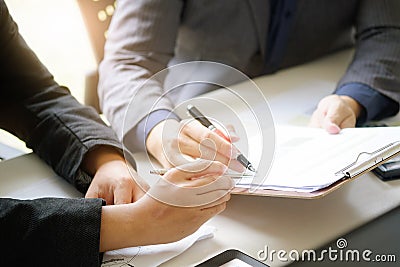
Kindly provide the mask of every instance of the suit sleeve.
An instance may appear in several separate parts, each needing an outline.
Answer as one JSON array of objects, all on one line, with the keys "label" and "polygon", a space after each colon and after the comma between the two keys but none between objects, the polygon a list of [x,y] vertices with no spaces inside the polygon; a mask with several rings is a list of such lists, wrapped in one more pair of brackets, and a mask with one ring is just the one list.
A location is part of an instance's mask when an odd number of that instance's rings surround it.
[{"label": "suit sleeve", "polygon": [[20,200],[1,198],[0,203],[0,236],[2,244],[2,254],[0,261],[0,266],[81,266],[89,267],[100,266],[101,260],[101,254],[99,254],[99,245],[102,199],[76,199],[46,198],[31,200]]},{"label": "suit sleeve", "polygon": [[[173,109],[173,105],[166,97],[162,97],[163,93],[162,85],[164,80],[148,80],[153,75],[166,68],[169,61],[173,55],[180,20],[180,16],[183,4],[181,0],[149,0],[128,1],[119,1],[111,22],[108,32],[104,58],[99,69],[100,79],[98,88],[100,103],[103,112],[116,132],[120,140],[152,111],[159,110],[165,110],[169,111]],[[137,138],[135,131],[131,131],[133,139]],[[146,86],[142,85],[146,82]]]},{"label": "suit sleeve", "polygon": [[[381,95],[389,100],[390,105],[384,104],[382,97],[375,97],[376,101],[364,101],[367,119],[379,119],[397,113],[400,100],[400,1],[396,0],[383,0],[381,1],[369,0],[360,1],[357,15],[355,23],[356,27],[356,45],[355,54],[352,62],[338,85],[338,90],[343,94],[352,95],[353,85],[362,84],[357,88],[371,88],[378,91]],[[391,107],[391,111],[382,108],[379,112],[371,111],[371,106],[382,106]],[[368,94],[367,90],[365,93],[355,93],[358,94]]]},{"label": "suit sleeve", "polygon": [[112,129],[106,126],[93,108],[83,106],[72,96],[67,88],[59,85],[54,81],[53,77],[28,46],[18,32],[17,26],[9,14],[4,2],[1,2],[0,43],[0,95],[1,109],[0,126],[25,141],[28,146],[51,166],[61,176],[66,179],[82,192],[86,191],[92,179],[81,170],[80,165],[84,156],[88,151],[99,145],[108,145],[120,150],[120,145]]}]

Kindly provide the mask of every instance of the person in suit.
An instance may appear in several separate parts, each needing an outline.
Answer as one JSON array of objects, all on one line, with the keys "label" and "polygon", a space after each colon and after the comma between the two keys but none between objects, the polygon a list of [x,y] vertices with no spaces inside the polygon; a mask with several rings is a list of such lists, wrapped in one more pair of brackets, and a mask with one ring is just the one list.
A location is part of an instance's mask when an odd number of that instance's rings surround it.
[{"label": "person in suit", "polygon": [[[395,114],[399,111],[400,64],[400,2],[395,0],[376,1],[372,0],[268,0],[185,0],[140,0],[136,1],[119,1],[111,22],[105,47],[105,55],[99,69],[100,80],[98,90],[101,108],[120,138],[131,149],[146,149],[165,166],[173,165],[166,155],[181,153],[194,157],[200,157],[198,146],[185,144],[199,144],[202,136],[210,136],[206,129],[193,129],[194,125],[185,125],[176,143],[176,134],[161,134],[167,127],[171,133],[180,131],[179,118],[171,112],[179,102],[212,89],[207,87],[194,90],[181,90],[170,97],[161,97],[165,93],[163,80],[150,80],[145,90],[139,90],[141,84],[164,68],[191,61],[213,61],[231,66],[251,77],[273,73],[285,68],[300,64],[342,49],[355,47],[354,57],[333,93],[321,100],[310,121],[310,126],[321,127],[334,134],[347,127],[354,127],[370,120],[378,120]],[[213,135],[216,147],[223,148],[216,151],[216,159],[238,170],[237,162],[230,159],[231,152],[223,139]],[[123,117],[132,98],[141,104],[129,108],[129,116]],[[195,131],[201,131],[195,136],[189,135]]]},{"label": "person in suit", "polygon": [[[152,195],[145,192],[150,188],[138,175],[134,169],[134,160],[127,164],[120,144],[114,133],[101,119],[93,108],[85,107],[72,97],[68,89],[56,83],[48,70],[42,64],[20,35],[16,24],[12,19],[3,0],[0,1],[0,127],[19,137],[39,156],[52,167],[58,175],[64,178],[86,196],[86,198],[69,199],[65,198],[45,198],[25,200],[0,197],[0,231],[2,254],[0,261],[0,266],[99,266],[101,262],[101,252],[126,247],[170,242],[178,240],[194,232],[208,219],[224,210],[233,182],[225,177],[219,178],[226,169],[221,163],[201,161],[192,163],[188,173],[185,168],[170,170],[163,178],[179,188],[195,189],[201,187],[207,197],[200,199],[193,205],[187,205],[198,198],[192,192],[175,196],[187,204],[183,207],[178,203],[166,203],[163,198],[157,198],[158,183],[151,187]],[[162,185],[163,194],[175,194],[176,189]],[[209,188],[214,193],[208,193],[203,187]]]}]

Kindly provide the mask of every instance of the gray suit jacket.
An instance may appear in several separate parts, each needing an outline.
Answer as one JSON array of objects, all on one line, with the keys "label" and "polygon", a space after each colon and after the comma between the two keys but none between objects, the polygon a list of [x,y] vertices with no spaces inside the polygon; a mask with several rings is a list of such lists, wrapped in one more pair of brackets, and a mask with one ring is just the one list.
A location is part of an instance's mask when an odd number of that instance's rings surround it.
[{"label": "gray suit jacket", "polygon": [[[144,90],[139,90],[141,84],[154,74],[172,64],[196,60],[203,60],[219,62],[232,66],[252,77],[263,74],[267,48],[269,18],[270,12],[269,1],[261,0],[138,0],[132,1],[120,0],[110,26],[105,49],[105,56],[100,68],[99,98],[102,109],[120,139],[152,110],[159,109],[172,110],[177,101],[183,100],[181,96],[163,97],[163,80],[152,80]],[[280,69],[309,61],[337,50],[356,45],[356,53],[351,64],[338,85],[354,82],[366,84],[397,101],[400,101],[400,0],[334,0],[298,0],[295,14],[294,21]],[[182,89],[178,94],[184,94],[184,98],[194,96]],[[134,100],[129,110],[129,115],[125,118],[126,109],[133,97]],[[195,94],[206,91],[206,89],[193,92]]]}]

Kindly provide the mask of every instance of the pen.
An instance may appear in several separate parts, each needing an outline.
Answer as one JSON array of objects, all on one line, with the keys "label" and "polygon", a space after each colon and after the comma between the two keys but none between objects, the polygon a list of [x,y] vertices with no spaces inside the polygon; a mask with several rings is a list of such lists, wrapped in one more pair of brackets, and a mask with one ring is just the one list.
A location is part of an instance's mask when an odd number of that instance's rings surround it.
[{"label": "pen", "polygon": [[[216,128],[197,108],[192,105],[188,105],[187,108],[188,111],[191,116],[198,121],[204,126],[213,131],[226,140],[231,143],[231,142],[230,138],[226,136],[223,132]],[[239,154],[236,159],[237,160],[246,168],[253,172],[257,171],[242,153],[239,153]]]},{"label": "pen", "polygon": [[[226,173],[222,176],[227,176],[233,179],[238,179],[246,177],[253,177],[253,175],[244,173],[245,174],[228,173]],[[163,175],[170,170],[166,169],[152,169],[154,170],[150,170],[150,174],[158,175],[162,176]]]}]

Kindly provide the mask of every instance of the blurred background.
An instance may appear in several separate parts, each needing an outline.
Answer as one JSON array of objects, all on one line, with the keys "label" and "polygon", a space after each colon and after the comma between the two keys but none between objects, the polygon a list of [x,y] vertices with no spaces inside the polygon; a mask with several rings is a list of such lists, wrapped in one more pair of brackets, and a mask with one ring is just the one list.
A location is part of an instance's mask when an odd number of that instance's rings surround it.
[{"label": "blurred background", "polygon": [[78,6],[76,1],[72,0],[5,0],[11,14],[18,25],[21,33],[29,45],[53,74],[57,82],[68,87],[72,93],[79,101],[83,102],[84,84],[85,74],[91,70],[95,69],[95,61],[83,20]]},{"label": "blurred background", "polygon": [[[85,75],[96,68],[96,64],[94,56],[87,32],[82,18],[78,4],[75,0],[5,0],[11,15],[19,27],[20,32],[28,44],[55,77],[55,80],[60,84],[68,87],[73,95],[82,103],[84,98],[84,89]],[[20,140],[0,130],[0,142],[19,149],[25,152],[30,152]]]}]

